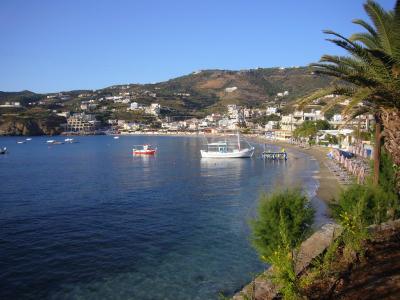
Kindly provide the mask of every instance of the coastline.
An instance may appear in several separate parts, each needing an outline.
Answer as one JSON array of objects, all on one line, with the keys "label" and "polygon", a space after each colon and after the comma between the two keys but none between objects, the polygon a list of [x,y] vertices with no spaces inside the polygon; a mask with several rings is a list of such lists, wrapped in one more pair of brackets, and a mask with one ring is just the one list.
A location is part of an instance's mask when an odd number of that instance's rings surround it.
[{"label": "coastline", "polygon": [[334,202],[338,197],[342,188],[334,174],[329,170],[325,164],[328,158],[327,159],[328,148],[322,148],[317,146],[313,146],[308,149],[301,148],[297,146],[284,141],[281,141],[265,139],[261,137],[254,138],[258,143],[274,145],[290,149],[307,154],[311,156],[317,160],[319,165],[319,170],[318,174],[314,175],[314,178],[318,179],[319,183],[319,186],[316,192],[316,196],[327,204]]}]

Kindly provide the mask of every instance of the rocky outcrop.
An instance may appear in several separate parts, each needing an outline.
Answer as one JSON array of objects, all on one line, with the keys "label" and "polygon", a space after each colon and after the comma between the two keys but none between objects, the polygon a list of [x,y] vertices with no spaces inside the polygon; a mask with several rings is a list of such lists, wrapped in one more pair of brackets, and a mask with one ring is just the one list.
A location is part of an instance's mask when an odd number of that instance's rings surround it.
[{"label": "rocky outcrop", "polygon": [[53,116],[42,119],[38,119],[19,117],[14,117],[0,118],[0,135],[18,135],[16,136],[23,135],[31,136],[40,135],[57,135],[61,133],[62,129],[61,124],[66,122],[65,118],[56,116]]}]

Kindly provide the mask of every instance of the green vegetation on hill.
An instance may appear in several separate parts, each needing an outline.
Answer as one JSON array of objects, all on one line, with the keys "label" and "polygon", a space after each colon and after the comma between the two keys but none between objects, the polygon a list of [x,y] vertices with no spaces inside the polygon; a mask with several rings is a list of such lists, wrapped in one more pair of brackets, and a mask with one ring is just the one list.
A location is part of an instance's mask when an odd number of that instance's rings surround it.
[{"label": "green vegetation on hill", "polygon": [[[157,88],[156,92],[161,94],[170,93],[189,93],[191,96],[186,98],[174,97],[167,99],[171,102],[175,101],[184,105],[181,105],[189,110],[191,109],[213,111],[217,111],[229,104],[235,104],[244,105],[250,107],[258,107],[262,105],[267,101],[275,101],[277,93],[288,91],[289,95],[279,100],[290,102],[298,98],[306,95],[320,88],[326,87],[331,84],[331,79],[326,76],[321,76],[313,74],[309,68],[301,67],[303,68],[290,68],[284,69],[272,68],[237,71],[215,70],[206,70],[194,73],[152,85],[146,85],[145,88]],[[229,92],[226,88],[236,87],[236,90]]]},{"label": "green vegetation on hill", "polygon": [[30,102],[36,102],[40,100],[43,96],[44,95],[34,93],[29,91],[13,92],[4,92],[0,91],[0,104],[4,104],[6,102],[20,102],[21,105],[26,105]]}]

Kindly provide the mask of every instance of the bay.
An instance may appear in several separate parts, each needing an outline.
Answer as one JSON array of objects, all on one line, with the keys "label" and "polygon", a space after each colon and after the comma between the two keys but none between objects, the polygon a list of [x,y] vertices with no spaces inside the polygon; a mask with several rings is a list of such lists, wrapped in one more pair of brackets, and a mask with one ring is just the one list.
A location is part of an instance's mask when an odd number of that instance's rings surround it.
[{"label": "bay", "polygon": [[[263,147],[258,145],[254,159],[202,160],[199,152],[205,141],[200,137],[122,136],[117,140],[109,136],[76,137],[80,143],[48,146],[45,142],[48,138],[36,137],[24,144],[15,143],[24,138],[0,137],[0,146],[6,146],[11,153],[0,156],[0,299],[218,299],[218,293],[223,292],[230,295],[266,267],[258,258],[249,240],[249,220],[255,216],[259,195],[263,192],[270,193],[273,189],[298,186],[310,195],[314,195],[319,183],[312,177],[318,170],[318,163],[307,155],[289,150],[289,160],[285,162],[267,162],[258,157]],[[148,143],[158,147],[156,156],[131,156],[132,145]]]}]

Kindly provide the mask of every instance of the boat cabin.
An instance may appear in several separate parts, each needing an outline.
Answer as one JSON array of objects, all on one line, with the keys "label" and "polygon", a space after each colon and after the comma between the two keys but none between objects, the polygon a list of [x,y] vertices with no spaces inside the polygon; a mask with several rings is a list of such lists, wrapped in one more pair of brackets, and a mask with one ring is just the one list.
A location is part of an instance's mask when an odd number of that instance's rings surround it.
[{"label": "boat cabin", "polygon": [[227,153],[228,151],[228,146],[227,142],[217,142],[215,143],[211,143],[207,145],[208,147],[208,152],[212,152]]}]

